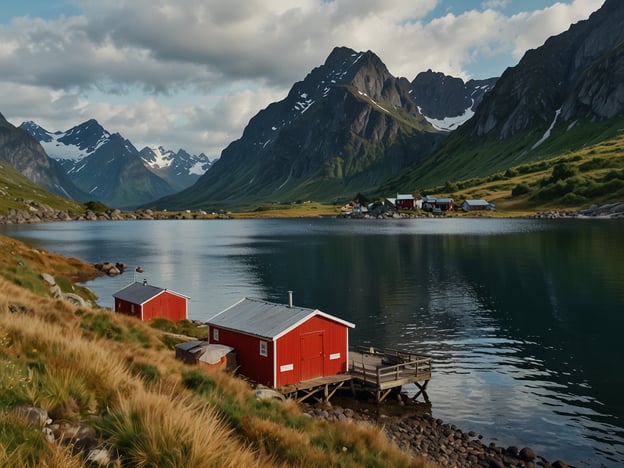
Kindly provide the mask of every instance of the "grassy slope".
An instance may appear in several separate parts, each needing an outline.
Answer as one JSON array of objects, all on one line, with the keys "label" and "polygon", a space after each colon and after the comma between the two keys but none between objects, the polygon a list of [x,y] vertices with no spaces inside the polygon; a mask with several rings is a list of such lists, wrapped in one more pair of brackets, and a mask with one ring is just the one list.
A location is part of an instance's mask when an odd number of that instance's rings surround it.
[{"label": "grassy slope", "polygon": [[[410,459],[389,442],[378,429],[347,423],[329,423],[304,416],[293,402],[279,403],[257,401],[247,383],[222,372],[199,371],[174,359],[173,338],[137,320],[100,309],[82,310],[48,297],[45,290],[35,284],[34,272],[53,262],[56,276],[73,277],[80,261],[68,260],[64,266],[61,258],[42,252],[30,258],[32,248],[0,236],[0,253],[3,259],[20,258],[23,263],[6,278],[6,266],[0,279],[0,460],[2,466],[40,466],[63,467],[82,466],[81,460],[59,445],[44,443],[39,428],[30,427],[10,411],[23,404],[46,408],[51,418],[85,422],[96,429],[99,439],[111,444],[120,451],[123,466],[331,466],[425,466],[421,461]],[[13,313],[16,303],[26,312]],[[188,331],[188,327],[181,330],[169,323],[171,331]],[[89,275],[91,266],[82,264]]]},{"label": "grassy slope", "polygon": [[[460,156],[447,160],[438,154],[399,178],[385,184],[380,193],[396,193],[396,186],[407,192],[415,190],[434,195],[452,197],[459,200],[484,198],[496,204],[498,209],[514,212],[530,212],[557,208],[574,209],[590,205],[624,200],[621,182],[624,168],[624,120],[619,119],[603,123],[581,125],[574,131],[560,130],[529,155],[519,141],[510,141],[496,145],[491,144],[468,150],[462,157],[471,159],[468,165]],[[547,190],[554,167],[564,162],[573,167],[576,173],[566,181],[568,185],[557,190]],[[512,190],[520,184],[528,186],[528,191],[522,195],[512,196]]]},{"label": "grassy slope", "polygon": [[7,163],[0,160],[0,214],[5,214],[10,208],[28,211],[29,205],[27,201],[31,200],[51,207],[55,209],[76,212],[84,212],[84,208],[78,203],[55,195],[39,187],[33,183]]},{"label": "grassy slope", "polygon": [[[594,204],[600,205],[624,200],[624,136],[616,138],[563,156],[513,167],[503,172],[496,173],[486,178],[476,179],[434,187],[430,190],[444,196],[451,196],[457,199],[475,199],[484,198],[496,204],[497,209],[511,212],[520,211],[531,212],[552,209],[574,210]],[[557,167],[570,167],[570,176],[555,181],[553,175]],[[524,190],[513,190],[522,186]]]}]

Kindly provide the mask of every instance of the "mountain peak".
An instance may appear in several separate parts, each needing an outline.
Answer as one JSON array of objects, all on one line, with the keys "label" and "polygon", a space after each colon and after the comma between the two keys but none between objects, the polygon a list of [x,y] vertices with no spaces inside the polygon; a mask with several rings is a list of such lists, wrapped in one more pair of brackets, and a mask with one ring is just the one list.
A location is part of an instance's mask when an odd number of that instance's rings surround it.
[{"label": "mountain peak", "polygon": [[33,121],[27,121],[20,124],[19,128],[25,131],[31,135],[40,142],[49,142],[53,140],[51,133]]}]

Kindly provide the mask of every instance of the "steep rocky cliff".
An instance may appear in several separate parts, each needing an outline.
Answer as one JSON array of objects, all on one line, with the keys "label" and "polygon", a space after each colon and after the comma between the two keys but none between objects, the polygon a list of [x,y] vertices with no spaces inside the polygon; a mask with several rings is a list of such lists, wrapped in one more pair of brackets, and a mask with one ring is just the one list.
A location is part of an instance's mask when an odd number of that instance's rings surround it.
[{"label": "steep rocky cliff", "polygon": [[410,94],[425,116],[432,119],[441,120],[466,115],[466,120],[470,117],[481,102],[485,94],[492,89],[498,78],[492,78],[481,80],[470,80],[465,83],[463,79],[428,70],[429,71],[419,73],[411,83],[410,88]]},{"label": "steep rocky cliff", "polygon": [[392,76],[379,58],[372,52],[357,52],[341,46],[333,50],[323,65],[312,70],[304,80],[295,84],[285,99],[270,105],[251,119],[240,139],[231,143],[211,169],[192,187],[176,195],[157,201],[156,206],[173,208],[211,206],[224,202],[243,202],[248,198],[258,201],[267,200],[283,201],[312,198],[322,200],[354,196],[357,192],[373,188],[383,180],[430,153],[441,139],[441,134],[426,121],[409,95],[409,81]]},{"label": "steep rocky cliff", "polygon": [[488,94],[465,131],[481,137],[504,139],[526,130],[547,128],[557,116],[564,123],[581,117],[591,120],[611,118],[624,112],[624,86],[622,80],[622,44],[624,40],[624,2],[617,0],[607,0],[601,9],[591,15],[589,19],[572,25],[568,31],[548,39],[543,46],[527,52],[517,66],[509,69],[501,76],[492,92]]},{"label": "steep rocky cliff", "polygon": [[49,158],[39,143],[30,134],[12,125],[0,114],[0,158],[8,163],[34,183],[56,194],[71,198],[79,199],[85,195],[72,184],[55,161]]}]

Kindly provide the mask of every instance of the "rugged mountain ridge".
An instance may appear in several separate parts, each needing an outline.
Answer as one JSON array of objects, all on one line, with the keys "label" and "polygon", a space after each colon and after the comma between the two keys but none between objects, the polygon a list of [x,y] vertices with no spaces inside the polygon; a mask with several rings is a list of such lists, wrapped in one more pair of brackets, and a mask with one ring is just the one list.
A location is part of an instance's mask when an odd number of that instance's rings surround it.
[{"label": "rugged mountain ridge", "polygon": [[419,73],[410,84],[410,95],[419,107],[420,111],[427,119],[431,123],[442,130],[452,131],[457,129],[472,116],[486,93],[492,89],[498,78],[496,77],[480,80],[470,80],[466,82],[460,78],[454,77],[430,70]]},{"label": "rugged mountain ridge", "polygon": [[624,19],[624,1],[606,0],[601,8],[584,20],[570,26],[569,30],[550,38],[540,47],[527,51],[517,65],[506,70],[489,93],[485,95],[472,118],[449,136],[429,158],[382,184],[380,191],[424,189],[450,181],[484,176],[524,163],[573,151],[584,145],[596,143],[616,132],[620,125],[618,119],[624,116],[624,65],[622,54],[624,47],[624,30],[620,27]]},{"label": "rugged mountain ridge", "polygon": [[576,119],[587,119],[591,121],[613,117],[624,112],[624,89],[622,57],[624,30],[621,26],[624,16],[624,2],[616,0],[606,0],[601,9],[591,15],[589,19],[574,24],[566,32],[550,38],[539,48],[527,51],[517,66],[507,69],[485,100],[464,132],[480,137],[505,139],[532,128],[545,130],[557,116],[560,122],[570,122]]},{"label": "rugged mountain ridge", "polygon": [[206,172],[211,167],[212,163],[208,157],[203,152],[199,155],[192,155],[180,148],[177,152],[165,149],[161,146],[145,147],[138,153],[145,165],[157,175],[166,181],[177,191],[182,190],[194,184],[200,176]]},{"label": "rugged mountain ridge", "polygon": [[294,84],[286,98],[270,105],[251,119],[240,138],[224,149],[220,158],[196,184],[183,192],[156,202],[154,206],[171,208],[215,206],[221,203],[244,203],[249,197],[256,201],[286,201],[300,199],[330,200],[353,196],[356,192],[374,187],[386,178],[428,154],[435,148],[443,135],[427,122],[410,96],[408,79],[393,77],[379,58],[372,51],[356,52],[346,47],[336,47],[323,64],[312,70],[303,81]]},{"label": "rugged mountain ridge", "polygon": [[53,160],[49,158],[38,141],[27,132],[10,124],[0,113],[0,158],[25,176],[32,182],[45,189],[58,195],[78,200],[86,196],[65,175],[61,167]]},{"label": "rugged mountain ridge", "polygon": [[23,122],[20,127],[41,142],[45,151],[67,176],[84,194],[78,200],[98,200],[109,206],[121,208],[132,208],[189,186],[199,178],[199,171],[210,163],[206,155],[192,156],[181,149],[178,153],[168,152],[162,148],[156,151],[146,148],[140,153],[132,143],[117,133],[112,134],[105,129],[93,118],[66,131],[50,132],[33,122]]},{"label": "rugged mountain ridge", "polygon": [[137,149],[127,140],[117,133],[112,134],[107,131],[93,118],[64,132],[49,132],[33,122],[22,123],[21,128],[40,139],[41,143],[49,156],[59,164],[70,179],[82,192],[86,193],[89,200],[96,200],[112,207],[130,209],[146,202],[174,192],[173,188],[165,181],[150,171],[144,166]]}]

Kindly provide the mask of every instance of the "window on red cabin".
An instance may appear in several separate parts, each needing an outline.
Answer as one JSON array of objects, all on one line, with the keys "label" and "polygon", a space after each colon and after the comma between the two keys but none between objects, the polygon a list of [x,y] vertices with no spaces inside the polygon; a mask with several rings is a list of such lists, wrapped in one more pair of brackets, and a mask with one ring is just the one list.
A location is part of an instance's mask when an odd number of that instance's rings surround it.
[{"label": "window on red cabin", "polygon": [[260,340],[259,345],[259,354],[262,356],[267,357],[268,355],[268,349],[267,342],[265,341]]}]

